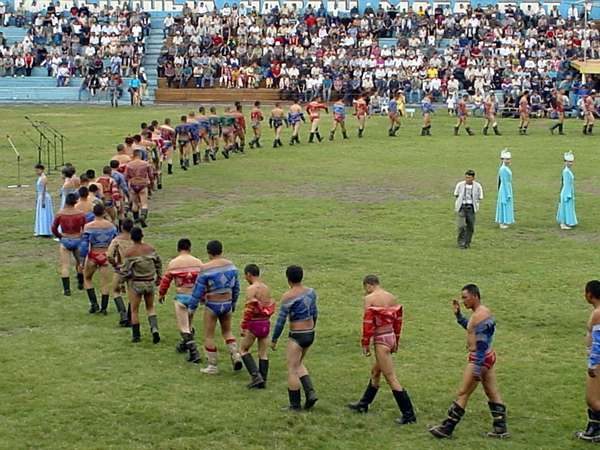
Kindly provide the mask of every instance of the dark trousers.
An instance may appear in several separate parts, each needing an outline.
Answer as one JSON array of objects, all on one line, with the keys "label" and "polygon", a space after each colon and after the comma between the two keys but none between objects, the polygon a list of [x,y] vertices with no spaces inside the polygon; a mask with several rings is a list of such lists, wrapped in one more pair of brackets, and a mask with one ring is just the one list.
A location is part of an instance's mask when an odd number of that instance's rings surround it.
[{"label": "dark trousers", "polygon": [[457,242],[459,247],[466,248],[470,246],[473,234],[474,234],[476,217],[474,207],[471,205],[463,205],[458,212],[457,222],[458,232]]}]

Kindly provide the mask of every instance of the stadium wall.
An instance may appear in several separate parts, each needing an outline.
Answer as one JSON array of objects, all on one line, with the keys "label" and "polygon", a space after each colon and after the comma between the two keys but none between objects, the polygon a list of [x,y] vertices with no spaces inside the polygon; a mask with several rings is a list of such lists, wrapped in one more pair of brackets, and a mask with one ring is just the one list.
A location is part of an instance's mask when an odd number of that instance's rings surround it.
[{"label": "stadium wall", "polygon": [[[362,12],[369,5],[376,9],[380,4],[385,8],[393,5],[400,11],[407,10],[411,6],[415,11],[421,8],[443,6],[449,6],[453,12],[464,11],[469,4],[473,6],[482,5],[499,5],[500,10],[504,10],[509,5],[513,6],[518,5],[524,10],[536,11],[540,8],[544,8],[548,13],[557,7],[561,14],[565,17],[571,4],[576,3],[580,12],[582,12],[583,4],[572,1],[544,1],[540,2],[529,0],[521,1],[475,0],[471,1],[453,0],[433,0],[429,1],[417,0],[402,1],[382,0],[293,0],[207,0],[203,2],[209,10],[222,8],[226,2],[230,5],[241,4],[250,9],[254,7],[259,11],[264,12],[271,10],[276,6],[288,5],[288,7],[296,6],[297,9],[302,10],[311,4],[316,10],[323,3],[328,10],[332,10],[336,3],[342,13],[356,7]],[[128,3],[132,7],[141,6],[145,11],[166,12],[175,12],[181,10],[186,3],[193,8],[195,2],[191,0],[132,0],[128,1],[110,0],[92,0],[80,1],[76,0],[72,3],[105,6],[116,6],[120,4]],[[600,4],[590,0],[588,8],[588,17],[592,19],[600,19]],[[21,2],[18,0],[4,0],[10,7]],[[30,6],[33,0],[24,0],[25,7]],[[37,2],[45,5],[46,1]]]}]

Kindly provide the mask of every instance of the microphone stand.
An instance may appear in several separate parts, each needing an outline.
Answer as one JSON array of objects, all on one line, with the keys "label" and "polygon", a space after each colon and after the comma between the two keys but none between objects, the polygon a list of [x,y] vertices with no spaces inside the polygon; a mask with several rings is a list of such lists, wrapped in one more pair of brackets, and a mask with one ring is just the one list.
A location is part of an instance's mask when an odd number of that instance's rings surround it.
[{"label": "microphone stand", "polygon": [[10,136],[6,134],[6,137],[16,156],[17,162],[17,184],[15,185],[9,185],[8,188],[16,188],[29,187],[29,185],[22,185],[21,182],[21,156],[17,149],[16,148]]},{"label": "microphone stand", "polygon": [[[33,145],[37,147],[38,155],[38,162],[40,165],[43,161],[42,154],[43,150],[41,144],[41,140],[39,143],[37,142],[30,136],[24,131],[22,131],[22,133]],[[48,159],[49,161],[48,166],[50,162],[50,158],[48,154]],[[48,167],[48,174],[50,171],[50,167]]]},{"label": "microphone stand", "polygon": [[39,134],[38,157],[38,163],[42,164],[41,151],[44,139],[46,142],[46,148],[48,159],[48,174],[50,174],[51,161],[50,152],[51,141],[45,134],[37,123],[33,121],[27,116],[24,117],[28,120],[31,125]]},{"label": "microphone stand", "polygon": [[[39,122],[44,125],[46,129],[47,129],[52,133],[54,137],[55,157],[55,169],[64,166],[64,140],[68,138],[49,124],[44,121]],[[62,164],[58,165],[57,156],[57,145],[56,141],[58,137],[60,144],[60,151],[61,163]]]}]

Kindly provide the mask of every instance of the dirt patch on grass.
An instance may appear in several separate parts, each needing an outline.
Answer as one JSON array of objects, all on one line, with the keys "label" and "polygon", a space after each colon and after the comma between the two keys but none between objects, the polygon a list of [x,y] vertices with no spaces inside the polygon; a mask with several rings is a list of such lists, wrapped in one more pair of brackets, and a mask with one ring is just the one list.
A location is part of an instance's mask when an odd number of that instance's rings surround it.
[{"label": "dirt patch on grass", "polygon": [[[9,189],[5,187],[0,190],[0,209],[4,211],[12,209],[13,210],[23,211],[30,210],[33,212],[35,207],[35,186],[30,186],[21,188]],[[11,180],[10,184],[16,184],[16,179],[13,183]]]},{"label": "dirt patch on grass", "polygon": [[438,197],[432,195],[428,196],[419,194],[406,186],[388,186],[361,184],[350,184],[332,187],[313,185],[305,185],[296,191],[305,197],[320,198],[324,198],[353,203],[381,203],[395,201],[430,200]]}]

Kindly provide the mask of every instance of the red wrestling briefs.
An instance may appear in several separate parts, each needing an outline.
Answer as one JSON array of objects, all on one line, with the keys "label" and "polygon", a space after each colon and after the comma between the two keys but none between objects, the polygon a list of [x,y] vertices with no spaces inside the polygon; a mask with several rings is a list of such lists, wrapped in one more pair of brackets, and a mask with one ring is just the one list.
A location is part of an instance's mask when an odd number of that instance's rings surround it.
[{"label": "red wrestling briefs", "polygon": [[148,187],[147,186],[147,185],[134,184],[130,184],[130,188],[136,193],[138,194]]},{"label": "red wrestling briefs", "polygon": [[392,353],[396,352],[398,345],[398,341],[396,337],[395,333],[391,326],[390,326],[388,330],[383,329],[379,329],[376,331],[373,339],[374,345],[382,345],[388,347]]},{"label": "red wrestling briefs", "polygon": [[102,267],[108,265],[108,260],[106,252],[107,252],[107,249],[93,249],[91,250],[90,250],[87,257],[91,261],[98,266]]},{"label": "red wrestling briefs", "polygon": [[344,122],[345,118],[345,116],[341,114],[334,114],[334,118],[335,122],[341,123]]},{"label": "red wrestling briefs", "polygon": [[[496,361],[496,354],[494,350],[492,350],[487,352],[484,359],[483,366],[484,367],[489,370],[490,369],[495,365]],[[468,356],[468,362],[471,363],[475,363],[477,359],[475,352],[470,352]]]}]

